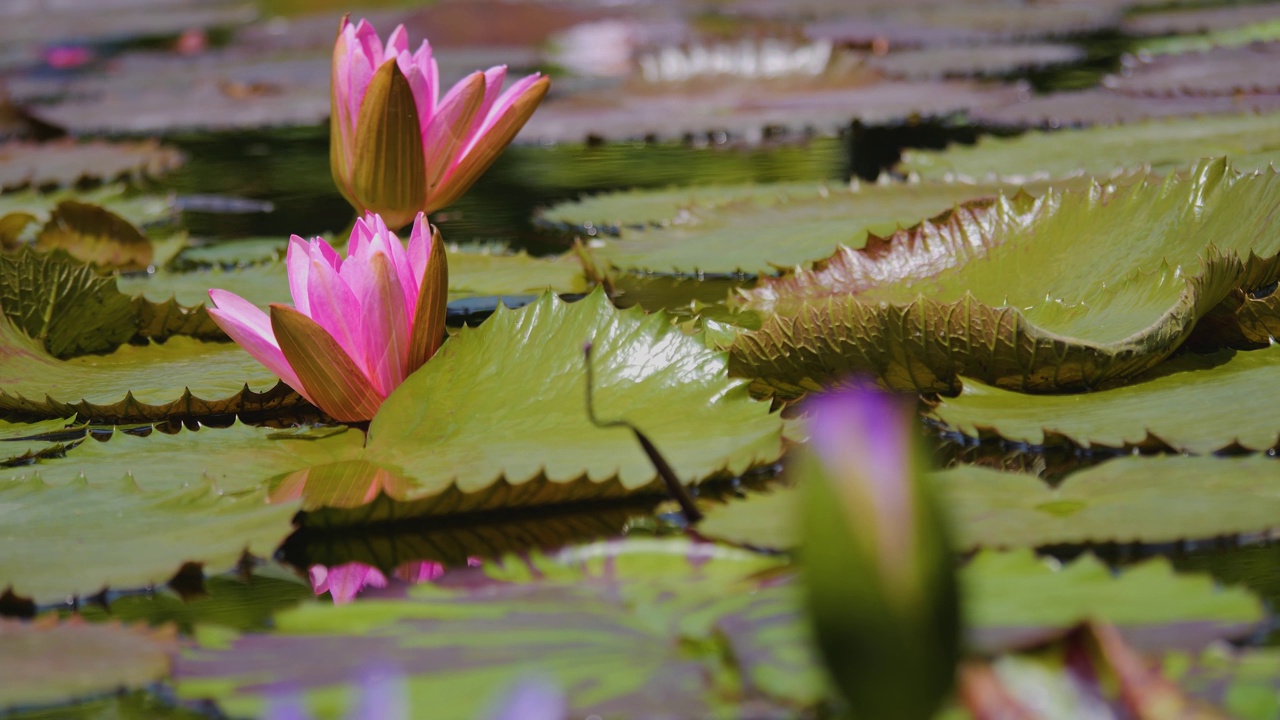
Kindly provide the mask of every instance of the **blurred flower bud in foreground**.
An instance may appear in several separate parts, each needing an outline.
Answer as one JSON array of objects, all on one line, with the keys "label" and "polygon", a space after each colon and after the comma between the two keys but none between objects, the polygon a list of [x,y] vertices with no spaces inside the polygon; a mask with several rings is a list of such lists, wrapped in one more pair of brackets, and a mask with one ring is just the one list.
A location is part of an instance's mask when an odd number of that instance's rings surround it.
[{"label": "blurred flower bud in foreground", "polygon": [[788,471],[802,492],[801,563],[809,611],[820,653],[834,682],[857,718],[908,720],[931,718],[953,686],[959,654],[959,616],[957,578],[944,520],[927,486],[922,457],[916,446],[914,399],[883,393],[867,385],[816,397],[807,403],[810,444],[800,450]]}]

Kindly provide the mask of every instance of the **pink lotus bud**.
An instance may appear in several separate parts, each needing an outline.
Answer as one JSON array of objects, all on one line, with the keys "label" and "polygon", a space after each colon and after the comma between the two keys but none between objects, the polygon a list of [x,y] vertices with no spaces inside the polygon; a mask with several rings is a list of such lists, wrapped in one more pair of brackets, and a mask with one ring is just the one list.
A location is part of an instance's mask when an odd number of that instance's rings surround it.
[{"label": "pink lotus bud", "polygon": [[373,27],[365,19],[354,25],[342,19],[334,49],[331,82],[331,170],[336,183],[346,199],[361,212],[378,212],[392,229],[408,224],[418,212],[431,213],[456,201],[509,144],[548,92],[549,80],[536,74],[522,78],[502,93],[507,67],[497,66],[465,77],[441,97],[438,67],[427,40],[412,54],[404,26],[398,26],[383,44]]},{"label": "pink lotus bud", "polygon": [[429,238],[424,214],[418,213],[407,249],[376,214],[355,221],[345,260],[321,237],[307,241],[296,235],[291,238],[286,261],[294,307],[272,303],[269,315],[239,296],[216,288],[209,293],[215,306],[208,313],[230,337],[312,403],[339,421],[356,422],[370,419],[387,396],[436,352],[444,337],[448,276],[443,242],[434,227]]},{"label": "pink lotus bud", "polygon": [[810,440],[789,470],[803,492],[802,564],[810,614],[820,652],[832,677],[857,717],[919,719],[931,718],[953,683],[959,651],[958,594],[954,564],[943,519],[928,490],[915,440],[916,428],[914,400],[884,393],[866,386],[814,398],[807,405]]}]

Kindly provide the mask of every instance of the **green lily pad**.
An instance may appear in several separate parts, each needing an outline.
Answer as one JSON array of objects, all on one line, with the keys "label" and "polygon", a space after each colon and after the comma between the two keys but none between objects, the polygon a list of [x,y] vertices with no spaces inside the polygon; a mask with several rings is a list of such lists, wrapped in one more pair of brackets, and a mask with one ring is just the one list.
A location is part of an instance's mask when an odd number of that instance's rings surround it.
[{"label": "green lily pad", "polygon": [[[672,326],[666,315],[615,310],[601,291],[568,305],[549,293],[520,311],[502,309],[478,328],[462,330],[388,398],[370,424],[367,444],[359,431],[336,428],[319,434],[283,435],[242,426],[140,438],[121,433],[108,442],[80,446],[66,458],[0,472],[0,478],[34,475],[55,481],[83,473],[91,479],[115,479],[129,472],[143,487],[170,487],[207,478],[227,489],[270,488],[272,498],[302,498],[308,509],[334,508],[311,516],[314,522],[347,524],[426,514],[439,514],[665,492],[665,487],[629,429],[593,427],[586,416],[583,342],[594,342],[595,408],[604,420],[624,419],[642,428],[686,483],[739,474],[775,461],[782,452],[782,420],[764,403],[750,399],[744,382],[726,377],[727,357]],[[153,357],[161,349],[195,343],[177,337],[163,346],[130,350]],[[232,467],[221,461],[230,453],[238,459]],[[222,345],[221,352],[240,352],[236,347]],[[209,374],[207,357],[197,367]]]},{"label": "green lily pad", "polygon": [[1220,160],[1203,163],[1189,176],[1052,193],[1038,200],[1023,196],[963,206],[949,214],[858,250],[843,249],[828,261],[741,292],[742,306],[775,312],[758,331],[741,334],[732,347],[734,374],[756,378],[763,388],[791,397],[856,373],[873,375],[892,388],[956,393],[960,374],[1000,387],[1039,392],[1094,388],[1134,377],[1167,357],[1189,336],[1197,320],[1234,293],[1265,287],[1279,274],[1280,220],[1270,209],[1280,198],[1280,176],[1273,170],[1239,175]]},{"label": "green lily pad", "polygon": [[78,416],[80,420],[101,423],[152,422],[309,407],[302,399],[235,344],[210,344],[187,338],[174,338],[162,345],[124,346],[108,355],[56,360],[6,321],[0,324],[0,351],[8,356],[0,371],[0,417],[31,419]]},{"label": "green lily pad", "polygon": [[182,250],[170,265],[170,269],[185,271],[205,270],[213,268],[232,269],[279,261],[285,259],[288,243],[288,238],[272,236],[198,242]]},{"label": "green lily pad", "polygon": [[930,413],[948,428],[975,437],[992,435],[1037,446],[1066,442],[1088,448],[1101,447],[1120,449],[1166,447],[1185,453],[1204,454],[1231,448],[1259,451],[1280,446],[1280,417],[1264,393],[1256,392],[1280,379],[1280,346],[1245,352],[1223,351],[1207,355],[1185,354],[1160,365],[1138,382],[1121,387],[1079,395],[1024,395],[966,380],[960,396],[940,400]]},{"label": "green lily pad", "polygon": [[92,595],[108,587],[119,589],[164,584],[187,562],[201,563],[216,573],[233,568],[245,552],[268,557],[293,529],[291,519],[298,507],[292,503],[267,504],[261,491],[236,495],[225,493],[207,480],[160,490],[142,489],[131,478],[121,476],[90,482],[82,478],[63,484],[50,484],[39,478],[0,481],[0,511],[5,519],[1,536],[6,551],[0,559],[0,586],[41,604]]},{"label": "green lily pad", "polygon": [[449,295],[451,300],[469,296],[539,294],[548,289],[560,293],[581,293],[589,289],[580,260],[571,254],[550,258],[534,258],[523,252],[511,254],[499,254],[476,252],[464,249],[449,252]]},{"label": "green lily pad", "polygon": [[803,643],[791,588],[762,586],[751,574],[777,566],[777,561],[748,553],[678,541],[644,541],[588,546],[555,556],[509,557],[500,565],[455,572],[436,584],[412,588],[407,599],[338,605],[309,604],[278,615],[273,635],[246,635],[186,653],[175,665],[175,684],[181,698],[214,698],[230,714],[260,713],[265,696],[283,689],[305,693],[306,702],[319,718],[340,718],[367,663],[395,657],[396,671],[404,674],[409,707],[424,707],[429,698],[434,718],[480,718],[489,698],[533,667],[568,693],[574,716],[638,717],[655,715],[760,717],[798,711],[823,697],[821,674]]},{"label": "green lily pad", "polygon": [[1023,180],[1036,177],[1060,178],[1080,174],[1104,177],[1146,165],[1159,174],[1192,167],[1199,158],[1227,155],[1233,167],[1242,171],[1261,169],[1280,159],[1280,119],[1274,113],[1192,118],[1129,124],[1115,127],[1028,133],[1014,138],[982,137],[974,146],[954,146],[942,151],[907,150],[898,169],[932,179],[961,178]]},{"label": "green lily pad", "polygon": [[109,181],[134,177],[158,177],[181,165],[183,159],[180,152],[155,141],[109,142],[98,140],[80,143],[66,140],[44,143],[34,143],[18,141],[0,144],[0,190],[10,190],[26,186],[40,188],[50,186],[69,186],[86,179]]},{"label": "green lily pad", "polygon": [[1222,458],[1206,457],[1159,456],[1118,458],[1073,474],[1052,490],[1035,477],[969,466],[936,474],[936,484],[952,513],[959,547],[1015,547],[1086,543],[1161,543],[1268,532],[1280,528],[1280,463],[1263,456]]},{"label": "green lily pad", "polygon": [[979,553],[960,573],[967,627],[973,628],[970,641],[976,649],[988,650],[1031,645],[1052,635],[1045,630],[1061,631],[1089,618],[1116,624],[1126,640],[1140,649],[1198,648],[1215,639],[1245,637],[1262,623],[1267,615],[1259,599],[1245,589],[1217,586],[1208,575],[1176,574],[1167,559],[1155,558],[1116,572],[1090,554],[1066,564],[1025,551]]},{"label": "green lily pad", "polygon": [[1280,18],[1276,18],[1275,5],[1258,5],[1238,7],[1240,11],[1248,8],[1265,11],[1271,19],[1262,19],[1237,26],[1211,30],[1202,34],[1180,35],[1143,41],[1138,50],[1138,54],[1151,55],[1176,54],[1207,51],[1215,48],[1244,46],[1256,43],[1264,43],[1280,41]]},{"label": "green lily pad", "polygon": [[113,279],[101,277],[88,266],[73,260],[62,253],[44,254],[25,248],[13,255],[0,255],[0,305],[6,318],[49,351],[54,357],[65,358],[84,354],[110,352],[134,336],[136,321],[129,299],[117,290]]},{"label": "green lily pad", "polygon": [[[1263,456],[1222,458],[1206,457],[1159,456],[1118,458],[1072,474],[1053,488],[1034,476],[968,466],[932,473],[931,479],[951,518],[957,548],[965,552],[980,548],[1010,548],[1089,543],[1162,543],[1264,533],[1280,529],[1280,463]],[[797,490],[784,488],[765,493],[754,493],[741,500],[710,506],[696,531],[702,536],[754,548],[790,550],[799,542]]]},{"label": "green lily pad", "polygon": [[[574,212],[592,213],[579,220],[637,217],[641,214],[679,214],[679,221],[662,227],[639,230],[624,229],[619,238],[598,239],[592,253],[601,261],[622,270],[668,273],[766,273],[824,258],[841,246],[862,247],[869,235],[886,235],[946,211],[961,202],[987,198],[1002,192],[1017,193],[1017,185],[950,183],[874,183],[842,188],[789,184],[777,187],[685,189],[683,201],[677,199],[679,191],[661,191],[653,201],[643,201],[639,194],[618,195],[619,205],[610,204],[611,195],[559,213],[562,218]],[[698,200],[713,191],[711,204]],[[1039,185],[1030,192],[1043,193],[1046,187]]]},{"label": "green lily pad", "polygon": [[55,622],[48,618],[33,623],[0,619],[0,712],[22,706],[58,703],[117,691],[121,688],[139,688],[164,679],[169,671],[171,659],[178,649],[173,633],[126,627],[118,623],[92,624],[80,621]]},{"label": "green lily pad", "polygon": [[1280,58],[1280,43],[1257,43],[1244,46],[1228,48],[1215,48],[1201,52],[1140,57],[1127,63],[1123,73],[1106,77],[1103,82],[1108,88],[1121,93],[1136,95],[1159,95],[1182,94],[1232,96],[1245,93],[1274,94],[1280,91],[1280,82],[1264,69]]}]

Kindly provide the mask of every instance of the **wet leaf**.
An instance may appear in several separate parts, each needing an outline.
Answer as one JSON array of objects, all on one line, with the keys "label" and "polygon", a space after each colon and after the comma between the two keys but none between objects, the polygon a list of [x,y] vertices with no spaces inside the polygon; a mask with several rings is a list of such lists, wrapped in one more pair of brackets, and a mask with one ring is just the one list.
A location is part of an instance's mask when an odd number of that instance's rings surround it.
[{"label": "wet leaf", "polygon": [[100,276],[91,268],[75,261],[63,254],[42,254],[26,248],[13,255],[0,255],[0,305],[6,318],[25,334],[39,343],[54,357],[64,358],[114,350],[135,335],[137,323],[128,298],[116,289],[114,279]]},{"label": "wet leaf", "polygon": [[36,238],[35,247],[38,251],[47,252],[57,249],[63,250],[79,261],[100,267],[125,271],[144,270],[152,264],[154,252],[151,241],[129,222],[99,206],[67,200],[58,204]]},{"label": "wet leaf", "polygon": [[93,624],[76,620],[58,622],[55,618],[43,618],[34,622],[0,619],[0,712],[16,707],[58,703],[114,692],[122,688],[141,688],[163,679],[168,675],[172,657],[178,650],[173,630],[151,630],[114,623]]},{"label": "wet leaf", "polygon": [[434,512],[576,500],[662,490],[660,480],[628,429],[593,427],[586,416],[583,342],[594,343],[595,411],[605,420],[622,418],[642,428],[686,483],[733,474],[776,460],[781,452],[781,420],[747,395],[745,385],[726,377],[726,356],[672,327],[664,314],[645,315],[637,309],[617,312],[599,291],[576,303],[565,304],[549,294],[517,312],[502,308],[477,329],[464,329],[444,344],[438,354],[387,399],[369,427],[368,457],[383,466],[399,468],[418,482],[404,499],[423,499],[423,511]]},{"label": "wet leaf", "polygon": [[117,474],[89,482],[81,478],[53,485],[38,477],[0,481],[4,552],[0,560],[0,586],[42,604],[90,596],[107,588],[126,589],[165,584],[187,562],[199,563],[215,573],[233,569],[245,551],[267,558],[291,531],[296,503],[266,504],[263,492],[227,493],[195,472],[195,481],[183,487],[171,482],[166,490],[141,487],[130,477]]},{"label": "wet leaf", "polygon": [[[1160,174],[1191,167],[1199,158],[1226,155],[1234,167],[1242,171],[1263,169],[1280,157],[1280,115],[1247,115],[1171,120],[1130,124],[1117,127],[1030,133],[1013,138],[984,137],[972,146],[954,146],[942,151],[907,150],[899,169],[933,179],[956,177],[985,179],[1006,178],[1012,181],[1042,176],[1058,178],[1078,174],[1107,177],[1123,170],[1147,165]],[[1063,104],[1070,106],[1089,105],[1084,98],[1075,98]]]},{"label": "wet leaf", "polygon": [[746,308],[775,311],[758,331],[741,334],[732,348],[734,374],[757,378],[762,386],[790,397],[857,373],[873,375],[892,388],[949,393],[958,390],[956,376],[963,373],[1002,388],[1041,392],[1091,388],[1132,378],[1164,359],[1188,337],[1199,318],[1237,291],[1266,287],[1280,271],[1275,259],[1280,242],[1270,196],[1280,197],[1280,176],[1270,169],[1257,174],[1238,174],[1221,161],[1208,161],[1186,177],[1056,193],[1035,200],[1025,196],[960,207],[952,213],[859,250],[844,250],[815,269],[764,281],[755,289],[741,293]]},{"label": "wet leaf", "polygon": [[1206,454],[1233,448],[1260,451],[1280,446],[1280,417],[1264,393],[1256,391],[1280,380],[1280,346],[1245,352],[1224,351],[1208,355],[1184,354],[1158,366],[1138,381],[1121,387],[1079,395],[1024,395],[965,380],[960,396],[942,399],[930,414],[950,429],[975,437],[995,436],[1036,446],[1066,442],[1087,448],[1103,447],[1121,449],[1167,447],[1183,453]]},{"label": "wet leaf", "polygon": [[222,708],[236,715],[260,711],[264,695],[285,688],[306,691],[308,703],[323,717],[337,717],[350,699],[353,685],[369,662],[395,656],[398,671],[405,674],[410,707],[430,701],[437,718],[473,718],[482,713],[486,699],[533,666],[568,693],[574,715],[637,717],[661,714],[769,717],[812,704],[822,696],[822,681],[802,642],[791,589],[763,587],[750,574],[776,566],[776,561],[751,554],[676,540],[593,545],[552,556],[508,557],[502,564],[450,573],[433,584],[413,588],[408,599],[342,605],[309,604],[277,616],[276,634],[237,637],[225,649],[205,648],[185,655],[174,671],[179,694],[185,698],[217,697]]},{"label": "wet leaf", "polygon": [[53,186],[70,186],[87,179],[106,181],[137,177],[159,177],[181,165],[183,159],[180,152],[155,141],[109,142],[99,140],[77,143],[69,139],[45,143],[33,143],[21,141],[0,143],[0,190],[10,190],[27,186],[42,188]]}]

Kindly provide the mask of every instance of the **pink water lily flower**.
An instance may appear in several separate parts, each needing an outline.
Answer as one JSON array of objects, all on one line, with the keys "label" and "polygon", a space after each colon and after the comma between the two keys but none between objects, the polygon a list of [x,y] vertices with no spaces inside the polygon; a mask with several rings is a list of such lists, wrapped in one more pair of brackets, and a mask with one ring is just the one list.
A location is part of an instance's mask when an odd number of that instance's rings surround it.
[{"label": "pink water lily flower", "polygon": [[406,29],[399,25],[383,44],[372,25],[363,19],[354,25],[343,18],[334,48],[331,81],[331,169],[335,182],[348,201],[360,211],[380,213],[390,227],[397,228],[409,223],[417,212],[433,212],[456,201],[492,163],[523,126],[547,93],[550,80],[537,74],[524,77],[502,92],[507,66],[498,66],[466,76],[441,97],[438,65],[426,40],[411,54]]},{"label": "pink water lily flower", "polygon": [[444,337],[448,276],[443,244],[438,231],[428,225],[421,212],[414,223],[407,249],[376,214],[355,221],[345,260],[322,238],[307,240],[295,235],[290,239],[286,261],[293,306],[270,304],[269,314],[235,294],[219,289],[210,290],[212,318],[229,336],[306,399],[339,421],[356,422],[370,419],[387,396],[437,351]]}]

